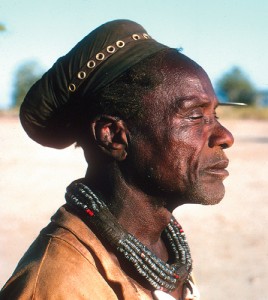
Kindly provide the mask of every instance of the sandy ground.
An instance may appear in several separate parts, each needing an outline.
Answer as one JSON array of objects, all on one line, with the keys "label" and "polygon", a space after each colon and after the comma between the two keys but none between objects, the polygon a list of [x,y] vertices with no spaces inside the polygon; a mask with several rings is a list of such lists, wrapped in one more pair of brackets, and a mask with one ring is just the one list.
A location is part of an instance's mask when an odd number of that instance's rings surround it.
[{"label": "sandy ground", "polygon": [[[225,181],[226,189],[226,195],[223,201],[215,206],[206,207],[195,205],[187,205],[176,210],[175,213],[187,234],[195,264],[194,270],[202,295],[202,299],[208,300],[245,299],[263,300],[268,298],[267,284],[268,280],[268,174],[268,121],[241,121],[227,120],[223,123],[232,131],[236,139],[236,143],[232,148],[227,150],[231,162],[229,167],[230,177]],[[0,117],[0,135],[1,139],[0,156],[0,287],[7,280],[20,258],[42,227],[46,225],[50,217],[60,205],[64,203],[64,194],[65,188],[72,180],[83,176],[86,167],[81,150],[71,147],[60,151],[42,147],[30,140],[23,131],[15,117]]]}]

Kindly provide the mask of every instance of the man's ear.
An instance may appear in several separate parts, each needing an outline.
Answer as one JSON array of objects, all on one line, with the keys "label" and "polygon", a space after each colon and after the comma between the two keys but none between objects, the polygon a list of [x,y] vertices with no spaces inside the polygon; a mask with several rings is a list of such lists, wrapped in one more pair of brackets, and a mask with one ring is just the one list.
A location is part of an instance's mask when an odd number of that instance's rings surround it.
[{"label": "man's ear", "polygon": [[116,160],[121,161],[125,159],[127,155],[128,139],[128,131],[125,123],[121,120],[115,117],[107,115],[102,115],[94,119],[91,124],[91,130],[94,138],[98,146],[102,152],[112,157]]}]

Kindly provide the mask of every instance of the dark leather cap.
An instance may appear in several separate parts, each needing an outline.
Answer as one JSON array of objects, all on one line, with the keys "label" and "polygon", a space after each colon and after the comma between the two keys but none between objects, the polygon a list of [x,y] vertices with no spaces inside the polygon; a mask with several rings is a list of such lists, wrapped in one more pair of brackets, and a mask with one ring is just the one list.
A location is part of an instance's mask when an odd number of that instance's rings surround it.
[{"label": "dark leather cap", "polygon": [[92,96],[131,67],[145,58],[167,47],[152,39],[141,25],[129,20],[115,20],[102,25],[90,33],[84,38],[68,53],[64,56],[58,59],[54,65],[44,74],[42,78],[33,85],[26,96],[20,110],[20,118],[23,128],[32,139],[45,146],[56,148],[63,148],[69,146],[77,140],[74,131],[75,123],[79,118],[79,113],[75,113],[81,104],[87,101],[90,108],[90,100]]}]

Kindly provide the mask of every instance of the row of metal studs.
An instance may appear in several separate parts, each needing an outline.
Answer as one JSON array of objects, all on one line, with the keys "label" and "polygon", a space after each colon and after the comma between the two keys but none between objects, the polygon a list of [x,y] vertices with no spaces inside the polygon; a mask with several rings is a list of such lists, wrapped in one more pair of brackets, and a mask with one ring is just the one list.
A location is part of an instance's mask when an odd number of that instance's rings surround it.
[{"label": "row of metal studs", "polygon": [[140,39],[146,40],[152,38],[146,33],[142,33],[144,34],[133,34],[133,35],[122,40],[119,40],[103,49],[101,51],[91,58],[89,60],[81,69],[72,79],[70,84],[69,84],[68,88],[70,92],[75,92],[83,82],[96,67],[105,60],[122,48],[128,43],[133,41],[142,40]]}]

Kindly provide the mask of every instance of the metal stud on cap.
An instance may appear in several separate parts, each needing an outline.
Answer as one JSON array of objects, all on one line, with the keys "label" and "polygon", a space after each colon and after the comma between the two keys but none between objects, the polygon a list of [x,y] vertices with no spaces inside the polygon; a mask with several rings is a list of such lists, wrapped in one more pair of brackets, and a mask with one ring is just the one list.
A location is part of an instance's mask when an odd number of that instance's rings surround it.
[{"label": "metal stud on cap", "polygon": [[77,89],[76,88],[75,84],[71,83],[68,88],[69,88],[69,91],[73,92]]},{"label": "metal stud on cap", "polygon": [[125,42],[121,40],[118,40],[116,43],[117,47],[122,48],[125,46]]},{"label": "metal stud on cap", "polygon": [[150,37],[148,34],[144,33],[143,32],[143,36],[145,39],[149,39]]},{"label": "metal stud on cap", "polygon": [[82,71],[80,71],[77,76],[79,79],[84,79],[86,76],[86,72]]},{"label": "metal stud on cap", "polygon": [[94,60],[90,60],[89,62],[88,60],[87,67],[91,69],[95,67],[96,64]]},{"label": "metal stud on cap", "polygon": [[106,57],[105,56],[104,54],[100,52],[101,53],[97,53],[96,55],[96,59],[98,60],[102,60]]},{"label": "metal stud on cap", "polygon": [[134,40],[138,40],[142,38],[137,34],[133,34],[132,37]]},{"label": "metal stud on cap", "polygon": [[114,53],[116,49],[115,48],[115,47],[111,45],[107,47],[106,50],[108,53]]}]

